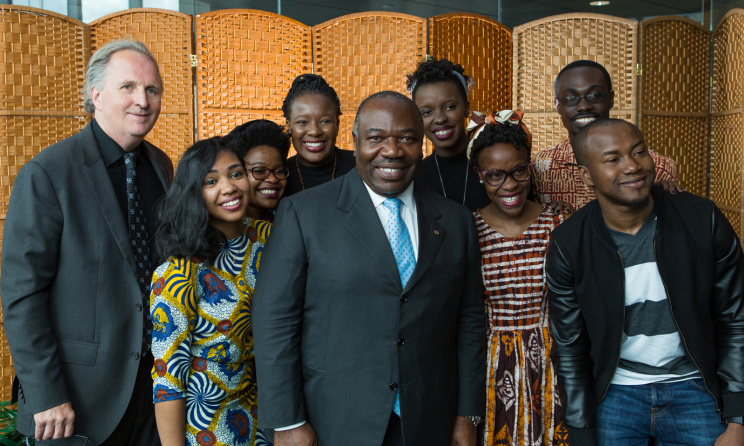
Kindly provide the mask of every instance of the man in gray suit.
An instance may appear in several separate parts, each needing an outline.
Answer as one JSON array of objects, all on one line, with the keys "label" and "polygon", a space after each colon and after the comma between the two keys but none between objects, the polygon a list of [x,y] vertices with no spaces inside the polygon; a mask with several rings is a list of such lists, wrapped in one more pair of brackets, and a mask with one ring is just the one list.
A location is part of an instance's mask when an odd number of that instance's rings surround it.
[{"label": "man in gray suit", "polygon": [[173,179],[173,165],[165,153],[143,140],[158,118],[163,87],[157,64],[145,45],[132,41],[115,41],[101,48],[91,57],[86,75],[85,110],[95,117],[81,132],[47,148],[23,166],[15,180],[4,229],[0,291],[5,328],[19,383],[18,431],[59,445],[159,445],[153,414],[151,369],[153,361],[149,348],[148,322],[149,310],[149,268],[157,266],[150,238],[154,233],[154,205]]},{"label": "man in gray suit", "polygon": [[279,207],[272,234],[262,257],[254,298],[253,318],[258,384],[258,420],[261,427],[276,429],[275,445],[369,446],[392,445],[475,445],[476,429],[485,408],[485,323],[478,242],[473,219],[467,209],[413,182],[422,160],[423,121],[413,101],[396,92],[380,92],[364,100],[357,113],[353,131],[357,169],[336,180],[285,199]]}]

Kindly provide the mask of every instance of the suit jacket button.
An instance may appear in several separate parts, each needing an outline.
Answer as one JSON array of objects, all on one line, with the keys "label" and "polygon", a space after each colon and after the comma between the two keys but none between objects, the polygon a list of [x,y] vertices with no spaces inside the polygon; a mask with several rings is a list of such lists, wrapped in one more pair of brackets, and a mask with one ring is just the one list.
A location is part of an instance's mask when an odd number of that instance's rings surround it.
[{"label": "suit jacket button", "polygon": [[391,390],[396,391],[398,388],[398,384],[396,383],[391,383],[389,386]]},{"label": "suit jacket button", "polygon": [[405,343],[405,339],[401,338],[400,337],[397,341],[397,343],[399,346],[403,346]]},{"label": "suit jacket button", "polygon": [[403,303],[407,302],[407,300],[408,300],[406,296],[402,296],[400,299],[400,302]]},{"label": "suit jacket button", "polygon": [[138,360],[140,355],[136,352],[132,352],[131,355],[130,355],[133,360]]},{"label": "suit jacket button", "polygon": [[136,306],[137,311],[142,311],[143,308],[141,304],[137,303]]}]

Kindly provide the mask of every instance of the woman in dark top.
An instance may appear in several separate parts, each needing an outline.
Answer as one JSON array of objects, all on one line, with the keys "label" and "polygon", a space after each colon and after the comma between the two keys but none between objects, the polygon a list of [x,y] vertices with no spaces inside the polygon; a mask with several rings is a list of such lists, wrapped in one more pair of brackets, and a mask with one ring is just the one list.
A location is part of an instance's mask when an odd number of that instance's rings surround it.
[{"label": "woman in dark top", "polygon": [[407,76],[407,86],[413,100],[419,108],[423,119],[425,135],[431,142],[435,152],[423,160],[416,181],[426,185],[447,198],[464,205],[472,211],[484,207],[490,203],[484,187],[468,161],[466,151],[468,143],[466,128],[466,120],[469,116],[468,92],[473,79],[464,74],[464,68],[445,59],[430,59],[420,64],[415,72]]},{"label": "woman in dark top", "polygon": [[281,126],[269,120],[259,119],[239,125],[227,135],[228,144],[234,144],[240,152],[245,162],[250,188],[246,213],[249,218],[273,222],[274,212],[284,193],[289,173],[286,162],[290,144],[289,137]]},{"label": "woman in dark top", "polygon": [[287,161],[287,166],[290,170],[284,195],[287,196],[332,180],[346,173],[355,167],[355,159],[352,151],[342,150],[335,146],[339,130],[339,118],[341,114],[340,102],[335,91],[322,77],[312,74],[302,74],[295,79],[284,101],[282,109],[287,123],[287,128],[297,155],[290,157]]}]

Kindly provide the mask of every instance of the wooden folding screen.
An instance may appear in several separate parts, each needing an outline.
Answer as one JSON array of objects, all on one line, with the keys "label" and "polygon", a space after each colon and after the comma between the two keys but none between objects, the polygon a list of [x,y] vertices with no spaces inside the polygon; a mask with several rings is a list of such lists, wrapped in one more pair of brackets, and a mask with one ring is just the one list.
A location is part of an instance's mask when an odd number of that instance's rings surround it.
[{"label": "wooden folding screen", "polygon": [[641,74],[639,78],[640,102],[640,126],[648,146],[652,149],[675,160],[680,183],[690,192],[703,196],[707,194],[710,68],[710,43],[711,33],[696,22],[680,16],[664,16],[641,22],[641,43],[640,48]]},{"label": "wooden folding screen", "polygon": [[193,77],[190,59],[192,44],[192,16],[167,10],[138,8],[126,10],[105,16],[90,23],[90,34],[91,54],[110,41],[126,38],[136,39],[146,44],[157,60],[160,69],[164,87],[160,115],[154,128],[147,136],[147,140],[165,151],[176,164],[183,151],[194,142],[193,93]]},{"label": "wooden folding screen", "polygon": [[513,107],[525,111],[525,120],[533,135],[533,152],[551,147],[567,138],[567,132],[553,106],[554,90],[554,81],[561,68],[573,61],[587,59],[600,63],[609,71],[615,92],[615,101],[611,116],[636,122],[636,75],[638,22],[611,16],[596,14],[564,14],[535,21],[516,27],[513,32]]},{"label": "wooden folding screen", "polygon": [[508,28],[492,19],[477,14],[467,13],[450,13],[429,18],[429,53],[437,59],[445,58],[464,67],[465,73],[473,77],[475,86],[469,97],[471,109],[485,112],[511,108],[512,68],[512,32]]},{"label": "wooden folding screen", "polygon": [[711,126],[711,197],[721,209],[741,236],[744,232],[742,214],[744,210],[744,198],[742,191],[744,182],[744,9],[734,9],[725,15],[714,32],[713,45],[713,88]]},{"label": "wooden folding screen", "polygon": [[289,18],[262,11],[241,9],[205,13],[196,16],[196,51],[198,62],[196,73],[197,105],[197,139],[226,134],[236,126],[252,119],[265,118],[284,125],[281,112],[282,102],[294,78],[299,74],[311,72],[311,46],[310,27]]},{"label": "wooden folding screen", "polygon": [[314,72],[324,77],[339,95],[343,113],[337,145],[342,149],[353,150],[351,131],[356,110],[362,100],[373,93],[385,90],[392,90],[407,94],[405,87],[405,75],[414,71],[417,65],[426,56],[426,19],[404,14],[379,12],[346,15],[312,27],[313,39]]},{"label": "wooden folding screen", "polygon": [[[79,21],[41,9],[6,5],[1,5],[0,10],[0,37],[3,50],[3,58],[0,69],[2,95],[0,109],[0,226],[4,225],[10,191],[17,173],[21,166],[45,147],[77,132],[84,127],[86,118],[82,108],[81,92],[84,81],[85,66],[89,52],[86,25]],[[3,333],[0,349],[0,398],[5,399],[9,397],[13,372],[5,338]]]}]

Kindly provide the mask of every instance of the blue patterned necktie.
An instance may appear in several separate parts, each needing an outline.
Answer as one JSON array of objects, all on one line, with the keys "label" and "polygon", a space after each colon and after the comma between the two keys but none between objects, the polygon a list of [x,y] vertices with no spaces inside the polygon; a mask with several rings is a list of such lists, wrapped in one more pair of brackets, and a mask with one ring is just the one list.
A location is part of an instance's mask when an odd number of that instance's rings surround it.
[{"label": "blue patterned necktie", "polygon": [[[415,268],[416,262],[415,256],[411,239],[409,232],[400,214],[402,202],[398,197],[386,199],[383,204],[388,211],[387,232],[388,237],[396,262],[402,286],[404,289]],[[393,410],[400,418],[400,412],[399,389],[396,392],[395,402]]]},{"label": "blue patterned necktie", "polygon": [[143,302],[144,323],[143,330],[142,353],[146,353],[150,348],[152,333],[152,322],[150,318],[149,301],[151,278],[151,267],[150,252],[147,242],[149,238],[145,223],[144,211],[136,183],[136,152],[129,152],[124,155],[124,160],[126,171],[127,215],[129,236],[138,272],[138,280]]}]

